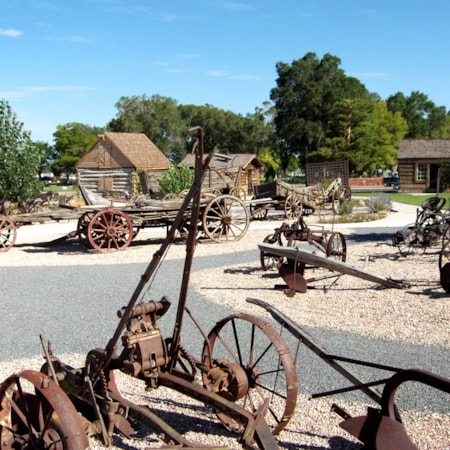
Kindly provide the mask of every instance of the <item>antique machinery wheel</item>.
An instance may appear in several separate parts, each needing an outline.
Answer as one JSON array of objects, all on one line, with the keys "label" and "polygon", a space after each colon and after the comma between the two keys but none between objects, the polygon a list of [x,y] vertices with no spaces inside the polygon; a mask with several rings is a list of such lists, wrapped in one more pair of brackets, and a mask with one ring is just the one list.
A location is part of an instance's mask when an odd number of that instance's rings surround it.
[{"label": "antique machinery wheel", "polygon": [[236,241],[242,238],[248,230],[249,224],[249,213],[248,209],[243,201],[236,197],[228,195],[221,195],[214,198],[206,205],[202,218],[203,230],[210,239],[217,242],[223,242]]},{"label": "antique machinery wheel", "polygon": [[405,257],[411,254],[416,253],[417,247],[419,243],[420,237],[420,233],[416,224],[409,224],[401,230],[395,234],[393,240],[393,244],[397,246],[401,255]]},{"label": "antique machinery wheel", "polygon": [[0,449],[5,450],[20,449],[83,450],[89,447],[89,442],[79,415],[66,393],[51,379],[43,373],[30,370],[24,370],[7,378],[0,386],[0,439]]},{"label": "antique machinery wheel", "polygon": [[0,252],[5,252],[9,250],[14,246],[16,239],[17,234],[17,230],[15,225],[13,221],[6,216],[0,214]]},{"label": "antique machinery wheel", "polygon": [[346,241],[344,235],[338,232],[333,232],[327,242],[326,247],[326,256],[329,258],[335,259],[342,262],[346,262]]},{"label": "antique machinery wheel", "polygon": [[[295,363],[287,346],[278,332],[268,323],[252,315],[242,313],[230,316],[218,322],[209,334],[203,348],[202,361],[211,368],[208,373],[203,375],[203,382],[206,388],[254,413],[264,401],[268,399],[268,407],[265,418],[274,435],[278,434],[287,424],[294,413],[297,397],[298,386]],[[243,431],[235,420],[224,413],[217,412],[217,416],[228,428],[238,432]]]},{"label": "antique machinery wheel", "polygon": [[81,243],[88,248],[92,248],[88,237],[88,230],[89,224],[96,213],[92,211],[88,211],[83,213],[81,217],[78,219],[77,228],[77,234]]},{"label": "antique machinery wheel", "polygon": [[89,223],[88,230],[88,237],[91,247],[100,252],[108,252],[118,250],[125,250],[132,241],[134,234],[132,223],[128,216],[124,213],[118,210],[105,209],[96,213]]},{"label": "antique machinery wheel", "polygon": [[285,203],[284,209],[286,218],[291,219],[291,220],[296,219],[302,215],[303,207],[303,205],[301,199],[298,195],[294,194],[291,194],[287,196]]},{"label": "antique machinery wheel", "polygon": [[[281,262],[282,258],[268,253],[261,250],[260,255],[261,268],[265,271],[277,268],[278,263]],[[275,244],[281,246],[283,245],[281,239],[281,234],[275,233],[265,237],[263,241],[264,243]]]}]

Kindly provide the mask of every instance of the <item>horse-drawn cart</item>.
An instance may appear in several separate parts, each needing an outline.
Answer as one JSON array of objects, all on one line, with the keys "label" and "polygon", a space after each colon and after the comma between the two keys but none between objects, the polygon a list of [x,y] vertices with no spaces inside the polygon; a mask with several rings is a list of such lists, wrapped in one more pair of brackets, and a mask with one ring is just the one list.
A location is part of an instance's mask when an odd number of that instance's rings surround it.
[{"label": "horse-drawn cart", "polygon": [[[180,209],[183,205],[183,200],[168,201],[150,200],[142,204],[130,203],[125,206],[103,205],[93,205],[71,208],[61,208],[51,212],[20,214],[9,216],[0,215],[0,251],[6,251],[13,247],[16,240],[17,228],[26,224],[65,220],[77,220],[77,229],[61,239],[71,238],[78,236],[83,244],[100,252],[106,252],[126,249],[141,229],[155,227],[169,227],[174,221]],[[247,231],[249,225],[250,215],[243,201],[236,197],[229,195],[221,195],[214,197],[208,196],[200,199],[200,220],[197,225],[199,233],[216,242],[235,241],[243,237]],[[189,213],[179,230],[182,235],[189,226]],[[192,205],[187,205],[186,210],[190,211]]]},{"label": "horse-drawn cart", "polygon": [[260,185],[254,187],[254,198],[246,203],[250,209],[252,218],[259,219],[266,219],[269,209],[280,210],[284,211],[286,219],[296,219],[303,214],[304,210],[312,212],[318,209],[332,208],[334,213],[339,214],[341,210],[341,206],[344,201],[350,200],[351,196],[351,190],[349,186],[343,185],[340,178],[336,178],[326,189],[320,184],[312,186],[296,186],[278,180],[271,183]]}]

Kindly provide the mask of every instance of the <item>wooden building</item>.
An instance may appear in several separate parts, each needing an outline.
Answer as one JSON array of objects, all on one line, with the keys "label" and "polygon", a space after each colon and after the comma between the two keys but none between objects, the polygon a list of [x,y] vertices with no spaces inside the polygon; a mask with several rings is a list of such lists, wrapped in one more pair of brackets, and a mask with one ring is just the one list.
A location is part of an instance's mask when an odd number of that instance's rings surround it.
[{"label": "wooden building", "polygon": [[[260,185],[264,165],[255,154],[229,154],[215,153],[209,165],[203,185],[203,189],[216,190],[224,193],[228,193],[234,188],[239,188],[245,191],[246,196],[253,196],[253,186]],[[179,166],[186,165],[194,169],[195,160],[193,155],[189,154],[179,163]]]},{"label": "wooden building", "polygon": [[168,159],[144,133],[128,133],[106,132],[98,136],[98,140],[93,146],[79,161],[76,166],[78,183],[84,187],[95,193],[106,193],[118,192],[123,195],[137,193],[139,182],[143,193],[148,194],[158,190],[157,179],[161,174],[165,173],[172,164]]},{"label": "wooden building", "polygon": [[399,192],[435,193],[439,187],[439,170],[443,163],[450,162],[450,139],[405,139],[400,142],[397,160],[398,160]]}]

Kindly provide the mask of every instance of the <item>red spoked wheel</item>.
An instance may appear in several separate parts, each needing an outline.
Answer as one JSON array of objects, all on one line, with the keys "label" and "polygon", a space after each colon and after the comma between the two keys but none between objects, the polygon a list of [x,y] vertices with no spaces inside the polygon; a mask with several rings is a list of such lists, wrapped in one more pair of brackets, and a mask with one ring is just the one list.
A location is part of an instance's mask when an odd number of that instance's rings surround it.
[{"label": "red spoked wheel", "polygon": [[65,392],[51,379],[43,373],[30,370],[25,370],[8,378],[0,385],[0,450],[26,449],[59,450],[84,450],[89,447],[89,442],[80,418],[74,406]]},{"label": "red spoked wheel", "polygon": [[0,252],[5,252],[9,250],[14,246],[16,239],[17,234],[17,230],[15,225],[13,221],[6,216],[0,214]]},{"label": "red spoked wheel", "polygon": [[[265,419],[273,434],[277,435],[287,424],[294,413],[296,404],[298,387],[295,363],[287,346],[279,333],[268,323],[254,316],[242,313],[230,316],[218,322],[209,334],[202,353],[202,361],[211,369],[203,375],[203,382],[206,388],[249,411],[254,414],[264,402],[268,402]],[[215,411],[218,417],[226,427],[240,433],[244,427],[224,412]]]},{"label": "red spoked wheel", "polygon": [[326,249],[326,256],[329,258],[344,262],[346,261],[346,256],[347,252],[346,247],[346,241],[344,235],[338,232],[333,232],[327,242]]},{"label": "red spoked wheel", "polygon": [[88,230],[88,237],[91,247],[96,250],[103,253],[121,250],[125,250],[130,244],[134,236],[134,232],[131,220],[126,214],[118,210],[113,210],[105,209],[95,214],[89,223]]}]

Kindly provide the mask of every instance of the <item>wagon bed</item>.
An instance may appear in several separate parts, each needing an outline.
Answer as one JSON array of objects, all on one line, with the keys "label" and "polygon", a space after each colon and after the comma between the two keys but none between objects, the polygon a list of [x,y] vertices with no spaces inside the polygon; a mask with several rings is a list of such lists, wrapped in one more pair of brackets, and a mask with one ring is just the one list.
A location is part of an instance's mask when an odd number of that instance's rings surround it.
[{"label": "wagon bed", "polygon": [[[6,251],[14,246],[18,227],[35,223],[43,223],[52,221],[77,220],[77,229],[58,241],[78,236],[83,244],[100,252],[106,252],[126,249],[141,229],[155,227],[168,227],[172,225],[176,218],[179,211],[183,204],[182,200],[169,201],[153,200],[146,200],[139,203],[119,204],[112,202],[107,205],[92,205],[73,207],[67,207],[47,212],[20,214],[9,216],[0,215],[0,251]],[[216,242],[220,242],[237,240],[244,236],[249,226],[249,213],[244,203],[238,198],[227,194],[215,197],[206,197],[200,201],[201,223],[197,224],[199,233],[203,232],[208,238]],[[180,225],[179,232],[181,236],[186,233],[190,225],[189,221],[191,205],[187,205],[184,223]]]}]

